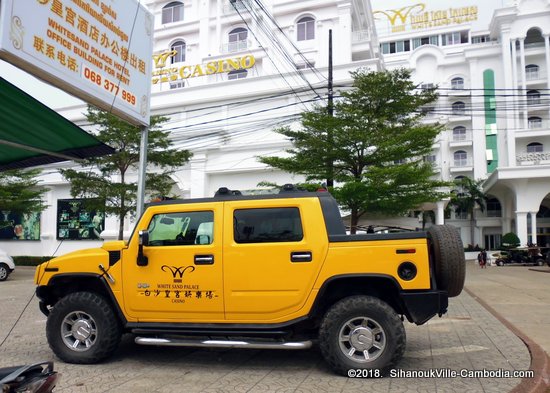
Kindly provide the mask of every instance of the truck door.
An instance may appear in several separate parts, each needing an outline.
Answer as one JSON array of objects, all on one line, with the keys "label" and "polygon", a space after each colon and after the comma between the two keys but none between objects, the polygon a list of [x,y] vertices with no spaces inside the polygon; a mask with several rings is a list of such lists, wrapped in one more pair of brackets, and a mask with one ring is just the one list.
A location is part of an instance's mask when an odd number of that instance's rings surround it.
[{"label": "truck door", "polygon": [[134,234],[124,255],[123,266],[125,308],[129,316],[137,318],[141,321],[166,321],[177,322],[200,321],[223,321],[222,242],[222,203],[164,205],[147,208],[136,230],[149,230],[149,244],[143,247],[143,253],[147,260],[147,266],[137,266],[138,236]]},{"label": "truck door", "polygon": [[235,321],[269,321],[274,322],[278,319],[293,317],[304,305],[311,291],[327,251],[328,239],[318,198],[289,198],[287,199],[226,201],[224,212],[224,291],[226,320]]}]

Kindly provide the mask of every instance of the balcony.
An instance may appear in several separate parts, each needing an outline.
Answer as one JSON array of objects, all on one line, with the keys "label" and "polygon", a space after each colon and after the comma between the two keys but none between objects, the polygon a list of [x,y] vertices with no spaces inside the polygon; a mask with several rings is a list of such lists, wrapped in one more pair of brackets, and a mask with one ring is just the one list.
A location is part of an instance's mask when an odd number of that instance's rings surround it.
[{"label": "balcony", "polygon": [[516,161],[517,165],[523,166],[534,165],[546,165],[550,164],[550,152],[536,152],[532,153],[521,153],[516,155]]},{"label": "balcony", "polygon": [[472,135],[472,131],[470,130],[465,130],[462,132],[453,132],[451,138],[450,143],[449,143],[451,147],[470,146],[472,145],[473,136]]},{"label": "balcony", "polygon": [[455,158],[450,163],[450,170],[452,173],[461,172],[469,172],[473,170],[473,162],[471,158]]},{"label": "balcony", "polygon": [[369,31],[367,30],[360,30],[358,31],[353,31],[352,34],[352,43],[356,43],[368,41],[370,37]]},{"label": "balcony", "polygon": [[223,8],[223,11],[224,15],[229,15],[238,13],[246,12],[246,7],[242,1],[236,0],[238,1],[230,1],[229,4],[225,4]]},{"label": "balcony", "polygon": [[223,54],[238,52],[248,50],[251,45],[251,44],[249,40],[241,40],[237,41],[229,42],[223,44],[220,50]]}]

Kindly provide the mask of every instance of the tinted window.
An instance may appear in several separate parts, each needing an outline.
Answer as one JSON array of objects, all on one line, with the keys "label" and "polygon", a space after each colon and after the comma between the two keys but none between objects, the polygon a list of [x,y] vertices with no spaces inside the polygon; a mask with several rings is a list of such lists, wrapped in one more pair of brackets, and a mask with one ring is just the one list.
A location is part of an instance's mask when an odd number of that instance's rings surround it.
[{"label": "tinted window", "polygon": [[171,213],[165,214],[158,214],[153,217],[148,227],[150,246],[210,244],[213,242],[213,212],[209,211],[203,211],[201,212]]},{"label": "tinted window", "polygon": [[265,209],[248,209],[236,210],[234,213],[234,240],[238,243],[254,243],[281,242],[300,241],[303,237],[303,233],[299,210],[298,208],[267,208]]}]

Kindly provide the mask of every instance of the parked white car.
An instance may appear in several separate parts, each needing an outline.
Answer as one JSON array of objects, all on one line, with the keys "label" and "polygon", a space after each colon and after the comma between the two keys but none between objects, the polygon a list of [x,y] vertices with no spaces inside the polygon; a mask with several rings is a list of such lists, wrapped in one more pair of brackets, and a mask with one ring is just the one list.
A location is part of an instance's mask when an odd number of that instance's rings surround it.
[{"label": "parked white car", "polygon": [[0,281],[5,281],[15,268],[15,266],[13,260],[6,252],[1,249],[0,250]]}]

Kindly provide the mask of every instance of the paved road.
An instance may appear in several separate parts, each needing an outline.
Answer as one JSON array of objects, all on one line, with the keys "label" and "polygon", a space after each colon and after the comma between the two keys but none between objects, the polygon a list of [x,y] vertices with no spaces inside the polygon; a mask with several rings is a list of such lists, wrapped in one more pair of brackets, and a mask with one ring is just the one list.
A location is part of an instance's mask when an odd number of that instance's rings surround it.
[{"label": "paved road", "polygon": [[492,266],[485,269],[480,269],[471,262],[468,273],[467,287],[486,302],[507,320],[538,344],[550,355],[550,267],[504,266],[500,267]]},{"label": "paved road", "polygon": [[[271,350],[220,350],[142,347],[135,345],[129,335],[125,337],[115,356],[107,362],[97,365],[72,365],[56,360],[56,368],[63,374],[56,392],[228,392],[394,392],[508,392],[520,382],[519,378],[504,379],[492,378],[388,378],[372,380],[347,378],[334,375],[324,363],[318,349],[295,352]],[[463,292],[459,297],[450,299],[449,313],[442,318],[433,319],[424,326],[406,324],[407,338],[407,349],[403,359],[398,366],[400,370],[479,370],[483,369],[526,370],[530,364],[529,353],[523,342],[487,311],[467,293]],[[15,365],[39,360],[54,359],[45,339],[45,318],[38,310],[36,298],[31,301],[28,308],[24,310],[34,290],[32,280],[33,270],[20,268],[5,282],[0,283],[0,298],[2,302],[0,325],[0,341],[5,338],[9,329],[16,323],[15,328],[0,348],[0,366]],[[475,279],[480,271],[474,270]]]}]

